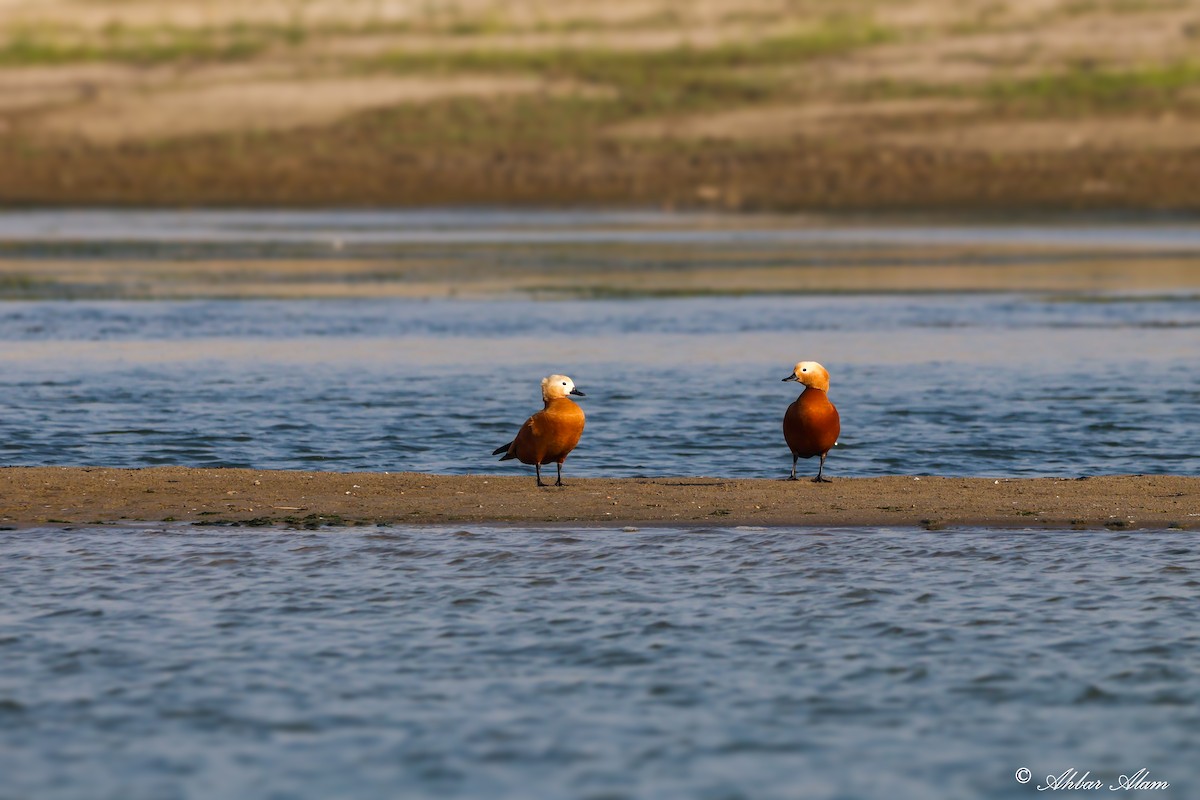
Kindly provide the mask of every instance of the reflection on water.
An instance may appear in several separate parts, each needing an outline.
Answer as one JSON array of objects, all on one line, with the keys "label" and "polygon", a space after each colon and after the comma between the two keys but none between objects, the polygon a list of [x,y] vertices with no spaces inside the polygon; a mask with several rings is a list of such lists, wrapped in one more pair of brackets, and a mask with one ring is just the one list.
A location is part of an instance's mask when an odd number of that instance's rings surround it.
[{"label": "reflection on water", "polygon": [[[573,474],[779,476],[790,467],[779,422],[795,391],[778,380],[801,358],[822,361],[833,373],[832,397],[842,411],[843,439],[828,464],[833,476],[920,473],[968,475],[1200,472],[1200,294],[1187,277],[1200,249],[1200,228],[1183,224],[1027,225],[852,224],[813,217],[686,215],[635,212],[377,211],[38,211],[0,213],[0,242],[14,267],[0,288],[26,300],[0,303],[0,463],[37,465],[184,465],[468,472],[505,470],[489,456],[538,405],[537,383],[546,373],[569,373],[587,393],[588,430],[573,458]],[[604,276],[624,269],[621,286],[637,287],[640,274],[653,271],[658,292],[698,261],[771,285],[778,272],[754,273],[753,268],[807,264],[821,274],[854,274],[855,293],[575,300],[360,299],[127,302],[44,298],[154,295],[154,281],[206,291],[225,282],[316,281],[321,292],[342,281],[421,282],[520,276],[526,290],[570,261],[603,291]],[[968,286],[975,271],[1033,251],[1071,259],[1072,286],[1088,286],[1088,265],[1120,268],[1122,293],[877,293],[859,274],[906,273],[931,258],[953,269],[954,286]],[[1153,282],[1122,282],[1150,263],[1156,265]],[[697,272],[685,290],[705,294]],[[1004,278],[1036,273],[1039,260]],[[928,253],[913,244],[959,246]]]},{"label": "reflection on water", "polygon": [[693,474],[774,477],[791,465],[780,432],[781,416],[796,391],[779,381],[800,358],[822,361],[833,373],[831,396],[841,409],[844,437],[828,463],[833,476],[906,473],[979,475],[1200,472],[1200,299],[1161,297],[1103,303],[1012,295],[687,298],[631,301],[549,301],[9,302],[0,316],[5,411],[0,417],[0,460],[14,464],[138,466],[156,464],[462,472],[505,470],[489,456],[538,405],[538,380],[551,372],[569,373],[587,393],[588,430],[572,459],[574,474],[607,476]]},{"label": "reflection on water", "polygon": [[1023,766],[1040,779],[1073,767],[1109,781],[1144,767],[1174,787],[1162,797],[1194,797],[1200,784],[1196,726],[1200,688],[1200,622],[1194,597],[1200,559],[1194,536],[1170,533],[854,530],[553,530],[380,528],[319,532],[198,530],[180,525],[0,532],[0,769],[5,797],[120,799],[210,797],[697,798],[1023,798],[1035,792],[1012,777]]},{"label": "reflection on water", "polygon": [[1109,220],[1102,223],[998,224],[969,224],[921,220],[908,224],[880,224],[876,221],[814,215],[740,215],[638,211],[612,211],[454,210],[324,210],[224,210],[168,211],[94,210],[8,211],[0,215],[0,241],[35,243],[90,243],[111,246],[126,243],[230,243],[344,245],[401,244],[527,244],[674,243],[699,245],[751,243],[798,246],[807,244],[934,245],[950,244],[1096,247],[1129,250],[1200,249],[1200,228],[1187,223],[1129,223]]}]

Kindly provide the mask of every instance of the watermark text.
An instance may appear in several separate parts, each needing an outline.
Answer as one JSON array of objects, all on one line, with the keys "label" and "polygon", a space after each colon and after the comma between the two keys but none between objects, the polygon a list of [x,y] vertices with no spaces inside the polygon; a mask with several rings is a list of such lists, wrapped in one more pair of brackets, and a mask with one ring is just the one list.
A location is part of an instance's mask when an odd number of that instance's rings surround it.
[{"label": "watermark text", "polygon": [[[1050,791],[1102,791],[1115,792],[1138,791],[1162,791],[1170,788],[1169,782],[1152,778],[1147,768],[1142,768],[1131,774],[1123,774],[1111,781],[1092,776],[1091,770],[1082,772],[1073,767],[1056,775],[1051,773],[1042,781],[1037,783],[1035,787],[1039,792]],[[1029,784],[1034,780],[1032,771],[1024,766],[1015,771],[1015,777],[1018,783]]]}]

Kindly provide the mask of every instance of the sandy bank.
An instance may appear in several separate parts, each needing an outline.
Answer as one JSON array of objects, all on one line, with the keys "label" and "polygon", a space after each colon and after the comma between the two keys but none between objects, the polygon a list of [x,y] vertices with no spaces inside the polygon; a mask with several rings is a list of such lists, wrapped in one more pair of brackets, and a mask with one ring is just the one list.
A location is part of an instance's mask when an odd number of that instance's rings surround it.
[{"label": "sandy bank", "polygon": [[[1197,250],[1180,246],[1171,251],[1131,241],[1127,248],[1106,248],[1084,242],[1072,245],[978,243],[967,245],[916,244],[900,241],[883,245],[811,242],[803,245],[803,262],[796,258],[797,245],[783,242],[749,248],[732,245],[708,245],[698,260],[696,243],[647,244],[632,242],[589,247],[590,263],[573,263],[563,269],[555,245],[397,245],[387,258],[369,253],[346,256],[322,253],[318,242],[300,257],[215,257],[181,263],[171,258],[135,259],[120,256],[121,244],[75,244],[65,258],[46,258],[37,251],[45,243],[33,238],[16,243],[19,253],[0,254],[0,297],[7,299],[255,299],[456,298],[534,297],[538,299],[672,297],[760,294],[852,294],[974,292],[1010,292],[1073,296],[1083,294],[1176,294],[1200,292]],[[729,224],[731,236],[765,229],[775,218],[748,216],[678,217],[677,232],[703,234],[702,224]],[[829,228],[851,235],[873,232],[829,217]],[[807,225],[804,217],[787,217],[777,224]],[[111,246],[113,253],[97,258],[95,252]],[[901,232],[905,223],[882,221]]]},{"label": "sandy bank", "polygon": [[830,484],[699,477],[601,479],[571,478],[568,487],[537,489],[531,475],[448,476],[413,473],[339,473],[169,467],[132,470],[95,468],[0,468],[0,522],[12,526],[52,523],[110,523],[139,520],[258,525],[277,524],[308,527],[343,524],[573,523],[595,525],[925,526],[1081,527],[1123,529],[1200,528],[1200,477],[1158,476],[1109,476],[1080,479],[1058,478],[1010,479],[917,477],[841,478]]},{"label": "sandy bank", "polygon": [[830,211],[1200,210],[1200,72],[1194,62],[1200,22],[1194,3],[1176,1],[976,3],[925,0],[837,3],[781,3],[776,0],[650,0],[405,3],[376,0],[273,0],[256,3],[221,0],[0,0],[0,152],[0,206],[207,206],[256,207],[552,205]]}]

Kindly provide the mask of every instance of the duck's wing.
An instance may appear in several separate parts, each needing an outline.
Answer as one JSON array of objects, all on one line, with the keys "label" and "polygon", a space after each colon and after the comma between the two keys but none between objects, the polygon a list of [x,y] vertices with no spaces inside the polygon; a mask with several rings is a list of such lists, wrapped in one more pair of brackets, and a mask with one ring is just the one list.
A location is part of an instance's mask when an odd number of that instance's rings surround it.
[{"label": "duck's wing", "polygon": [[527,419],[514,439],[507,445],[494,451],[493,455],[506,454],[500,459],[501,461],[519,457],[523,449],[528,447],[537,440],[541,426],[539,418],[541,411]]}]

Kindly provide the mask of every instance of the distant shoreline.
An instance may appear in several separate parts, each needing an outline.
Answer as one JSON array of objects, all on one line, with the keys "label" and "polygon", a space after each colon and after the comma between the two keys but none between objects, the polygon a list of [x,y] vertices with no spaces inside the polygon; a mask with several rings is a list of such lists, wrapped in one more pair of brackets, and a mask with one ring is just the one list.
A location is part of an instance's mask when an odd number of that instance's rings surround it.
[{"label": "distant shoreline", "polygon": [[[601,143],[579,152],[541,152],[532,143],[462,152],[427,148],[394,153],[384,143],[365,141],[355,130],[313,131],[200,137],[154,145],[111,145],[35,140],[0,131],[0,146],[23,155],[7,164],[0,185],[0,209],[95,207],[174,210],[260,208],[314,209],[474,207],[610,209],[716,212],[963,214],[1014,216],[1073,213],[1194,216],[1200,209],[1200,157],[1195,149],[1141,150],[1131,146],[1075,151],[1064,147],[1016,153],[947,149],[934,142],[924,147],[832,146],[828,144],[746,144],[674,142],[620,146],[612,153]],[[339,154],[328,159],[312,158],[313,147]],[[1102,119],[1087,121],[1090,127],[1103,127]]]},{"label": "distant shoreline", "polygon": [[972,526],[1047,529],[1200,529],[1200,477],[1153,475],[1070,478],[971,478],[908,476],[837,478],[829,485],[766,479],[731,479],[707,477],[604,478],[567,477],[567,487],[537,489],[532,474],[438,475],[415,473],[348,473],[170,467],[119,469],[92,467],[0,467],[0,524],[11,528],[51,524],[114,524],[134,522],[183,522],[217,525],[314,527],[381,524],[418,525],[494,524],[603,526],[922,527],[929,529]]},{"label": "distant shoreline", "polygon": [[668,0],[617,0],[607,3],[382,3],[377,0],[251,4],[220,0],[171,2],[0,2],[0,207],[293,207],[568,206],[752,211],[1197,212],[1200,208],[1200,68],[1196,60],[1197,22],[1189,4],[1174,2],[977,4],[930,0],[877,4],[783,4],[761,0],[711,0],[696,8]]},{"label": "distant shoreline", "polygon": [[[1175,247],[1149,246],[1135,237],[1121,247],[1103,244],[969,241],[899,241],[885,248],[870,241],[854,242],[855,226],[832,229],[850,241],[834,239],[795,243],[770,238],[772,220],[723,217],[674,220],[677,242],[625,241],[586,247],[606,258],[598,263],[577,262],[559,269],[561,246],[551,243],[397,245],[387,252],[357,252],[352,244],[344,251],[302,242],[309,250],[296,257],[280,256],[269,244],[233,242],[197,257],[184,228],[178,241],[147,242],[141,252],[103,241],[48,245],[16,239],[0,257],[0,299],[30,300],[355,299],[505,298],[622,300],[754,295],[855,295],[1010,292],[1071,296],[1107,294],[1147,297],[1200,292],[1195,243],[1189,239]],[[729,242],[716,246],[699,234],[729,230]],[[752,247],[736,243],[748,233],[763,234],[763,242]],[[173,248],[173,257],[161,257],[163,247]]]}]

